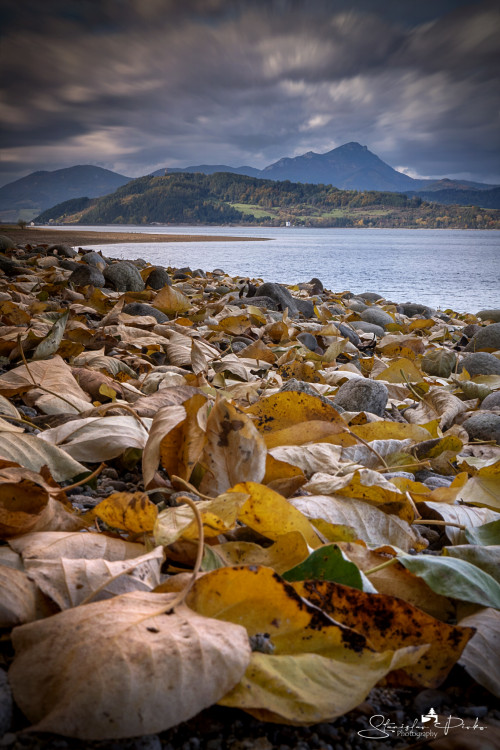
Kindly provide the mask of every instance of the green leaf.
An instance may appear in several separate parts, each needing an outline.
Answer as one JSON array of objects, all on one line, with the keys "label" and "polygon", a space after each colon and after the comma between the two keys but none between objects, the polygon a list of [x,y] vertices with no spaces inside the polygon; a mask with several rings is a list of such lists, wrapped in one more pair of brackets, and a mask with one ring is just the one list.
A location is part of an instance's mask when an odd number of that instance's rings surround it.
[{"label": "green leaf", "polygon": [[406,568],[419,577],[423,579],[432,590],[441,595],[500,609],[500,584],[491,576],[472,564],[464,560],[447,556],[436,557],[428,555],[412,555],[397,558]]},{"label": "green leaf", "polygon": [[36,347],[32,356],[32,360],[44,360],[49,358],[56,353],[60,345],[66,326],[69,314],[69,309],[58,318],[48,333]]},{"label": "green leaf", "polygon": [[342,550],[336,545],[327,545],[316,550],[305,560],[281,575],[285,581],[324,580],[331,581],[363,590],[363,584],[361,574],[357,566],[343,556]]},{"label": "green leaf", "polygon": [[204,544],[204,551],[201,566],[201,571],[210,571],[216,569],[227,566],[224,562],[217,554],[211,546]]},{"label": "green leaf", "polygon": [[496,520],[480,526],[465,529],[464,533],[467,540],[470,544],[476,544],[485,546],[492,545],[500,545],[500,520]]},{"label": "green leaf", "polygon": [[445,547],[442,554],[463,560],[472,564],[484,571],[493,578],[500,584],[500,545],[481,546],[477,545],[457,545],[459,546]]}]

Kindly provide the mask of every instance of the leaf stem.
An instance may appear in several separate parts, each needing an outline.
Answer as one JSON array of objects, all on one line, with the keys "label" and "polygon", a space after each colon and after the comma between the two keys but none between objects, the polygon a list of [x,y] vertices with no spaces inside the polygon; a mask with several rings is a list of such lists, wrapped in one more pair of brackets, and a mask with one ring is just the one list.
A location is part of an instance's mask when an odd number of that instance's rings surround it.
[{"label": "leaf stem", "polygon": [[368,576],[381,570],[397,562],[397,557],[394,557],[366,571],[364,571],[364,574]]},{"label": "leaf stem", "polygon": [[454,527],[464,530],[468,527],[462,524],[442,520],[416,519],[410,523],[413,524],[426,525],[447,526]]}]

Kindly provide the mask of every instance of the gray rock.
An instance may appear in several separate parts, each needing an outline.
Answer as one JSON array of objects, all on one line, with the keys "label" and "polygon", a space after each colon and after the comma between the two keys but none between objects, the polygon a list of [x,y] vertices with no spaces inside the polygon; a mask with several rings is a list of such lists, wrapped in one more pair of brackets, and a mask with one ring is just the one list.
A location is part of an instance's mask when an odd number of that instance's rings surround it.
[{"label": "gray rock", "polygon": [[486,309],[478,312],[476,316],[483,320],[491,320],[497,323],[500,322],[500,309]]},{"label": "gray rock", "polygon": [[341,386],[335,396],[334,401],[334,406],[340,406],[347,411],[366,411],[382,417],[388,400],[388,391],[385,385],[379,382],[365,378],[355,378],[348,381]]},{"label": "gray rock", "polygon": [[466,337],[470,339],[471,338],[480,330],[481,330],[481,326],[478,324],[469,324],[460,330],[461,335]]},{"label": "gray rock", "polygon": [[500,360],[492,354],[487,352],[473,352],[464,357],[459,364],[458,369],[459,373],[465,368],[471,377],[478,375],[500,374]]},{"label": "gray rock", "polygon": [[215,294],[222,296],[232,291],[231,288],[226,285],[220,285],[215,288]]},{"label": "gray rock", "polygon": [[345,314],[345,310],[341,305],[337,304],[330,304],[332,305],[328,305],[328,308],[333,315],[341,315]]},{"label": "gray rock", "polygon": [[453,705],[453,704],[449,696],[443,691],[432,689],[426,689],[419,692],[413,701],[413,707],[419,718],[421,714],[426,714],[432,707],[439,713],[438,709],[445,705]]},{"label": "gray rock", "polygon": [[175,271],[172,278],[175,280],[185,280],[189,278],[190,278],[190,274],[180,271]]},{"label": "gray rock", "polygon": [[427,353],[423,358],[421,364],[422,370],[427,374],[434,376],[446,378],[450,377],[451,373],[455,370],[457,359],[455,352],[444,349],[437,349]]},{"label": "gray rock", "polygon": [[73,271],[79,268],[82,265],[76,262],[65,258],[61,258],[58,262],[59,267],[64,269]]},{"label": "gray rock", "polygon": [[352,324],[355,329],[361,331],[365,333],[371,333],[379,338],[385,335],[385,330],[381,326],[371,323],[363,321],[353,321]]},{"label": "gray rock", "polygon": [[475,334],[469,343],[465,348],[465,351],[471,352],[488,350],[493,351],[500,349],[500,322],[484,326]]},{"label": "gray rock", "polygon": [[[278,311],[278,306],[275,300],[267,296],[262,296],[250,297],[243,297],[239,299],[232,300],[230,304],[237,306],[250,305],[274,311]],[[206,286],[206,291],[208,288]]]},{"label": "gray rock", "polygon": [[320,294],[324,292],[324,288],[323,284],[320,279],[316,278],[318,277],[313,277],[308,283],[312,288],[312,293],[316,295],[316,294]]},{"label": "gray rock", "polygon": [[16,263],[10,258],[0,253],[0,271],[3,271],[8,277],[16,276],[21,274],[26,273],[26,268]]},{"label": "gray rock", "polygon": [[409,317],[422,317],[427,318],[432,316],[435,311],[431,308],[423,304],[407,302],[408,303],[403,303],[397,306],[397,311]]},{"label": "gray rock", "polygon": [[493,440],[500,444],[500,415],[485,411],[476,413],[462,423],[462,427],[466,430],[471,440],[475,439],[480,440]]},{"label": "gray rock", "polygon": [[367,309],[368,309],[368,305],[361,300],[356,298],[350,298],[346,303],[347,307],[355,312],[360,313]]},{"label": "gray rock", "polygon": [[7,673],[4,669],[0,669],[0,738],[9,731],[12,722],[13,706],[13,701],[11,689],[7,677]]},{"label": "gray rock", "polygon": [[199,269],[195,269],[192,273],[192,277],[195,278],[206,278],[206,273],[203,269],[197,268]]},{"label": "gray rock", "polygon": [[320,399],[324,403],[334,407],[339,413],[344,412],[343,408],[335,403],[330,399],[317,392],[312,385],[305,381],[300,381],[294,378],[290,378],[280,389],[280,392],[294,391],[308,394]]},{"label": "gray rock", "polygon": [[393,478],[400,478],[398,477],[409,479],[413,481],[416,479],[413,473],[406,472],[402,471],[395,471],[393,472],[387,472],[383,474],[384,479],[389,480]]},{"label": "gray rock", "polygon": [[[452,483],[454,477],[448,477],[426,469],[415,471],[415,479],[420,482],[421,482],[432,488],[447,487]],[[431,442],[430,440],[425,442]]]},{"label": "gray rock", "polygon": [[355,347],[361,344],[361,340],[357,333],[348,325],[341,322],[338,326],[339,331],[343,337],[348,339]]},{"label": "gray rock", "polygon": [[165,286],[170,286],[172,283],[170,277],[168,273],[164,268],[160,266],[155,266],[148,276],[146,282],[146,286],[156,290],[162,289]]},{"label": "gray rock", "polygon": [[318,344],[315,336],[308,332],[302,332],[297,336],[297,340],[299,340],[308,350],[314,351],[318,348]]},{"label": "gray rock", "polygon": [[2,234],[0,234],[0,251],[3,251],[8,249],[13,248],[16,246],[14,242],[11,238],[6,235]]},{"label": "gray rock", "polygon": [[500,409],[500,391],[495,391],[487,396],[482,402],[479,408],[483,410],[486,409]]},{"label": "gray rock", "polygon": [[374,324],[385,328],[386,325],[394,323],[394,319],[388,313],[381,309],[377,307],[371,307],[361,312],[360,316],[362,321]]},{"label": "gray rock", "polygon": [[376,302],[381,299],[383,299],[382,295],[378,293],[372,292],[366,292],[359,294],[356,296],[360,298],[364,301],[372,302]]},{"label": "gray rock", "polygon": [[99,269],[93,266],[80,263],[77,268],[71,274],[68,281],[76,286],[84,286],[91,285],[100,288],[104,287],[105,283],[105,278]]},{"label": "gray rock", "polygon": [[[314,307],[312,303],[306,300],[297,299],[292,296],[288,289],[278,283],[267,282],[257,288],[257,296],[267,296],[274,300],[280,310],[284,310],[288,307],[288,313],[291,317],[295,317],[300,313],[307,318],[313,317],[314,313]],[[251,305],[255,298],[251,298],[252,300]]]},{"label": "gray rock", "polygon": [[152,316],[160,323],[169,322],[169,317],[165,314],[151,305],[137,302],[133,302],[123,306],[123,312],[130,315],[139,316]]},{"label": "gray rock", "polygon": [[47,254],[56,254],[63,257],[68,258],[72,258],[76,256],[77,252],[74,248],[69,245],[60,243],[51,245],[47,250]]},{"label": "gray rock", "polygon": [[96,252],[92,251],[86,253],[82,256],[82,260],[87,264],[95,267],[102,271],[106,267],[107,263],[103,256]]},{"label": "gray rock", "polygon": [[126,261],[120,261],[107,266],[104,270],[104,277],[109,284],[114,287],[116,291],[120,292],[133,291],[144,291],[145,285],[139,272],[134,265]]}]

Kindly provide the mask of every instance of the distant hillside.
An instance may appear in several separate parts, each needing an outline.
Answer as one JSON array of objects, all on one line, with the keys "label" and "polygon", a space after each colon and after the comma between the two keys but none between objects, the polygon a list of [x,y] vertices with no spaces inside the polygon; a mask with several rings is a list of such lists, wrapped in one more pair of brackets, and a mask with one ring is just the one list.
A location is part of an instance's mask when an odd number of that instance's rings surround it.
[{"label": "distant hillside", "polygon": [[63,201],[84,196],[91,198],[108,194],[130,181],[130,178],[99,167],[88,165],[81,165],[53,171],[38,171],[0,188],[0,221],[15,221],[19,218],[30,220],[42,211]]},{"label": "distant hillside", "polygon": [[490,189],[460,189],[422,190],[413,194],[408,192],[408,195],[415,195],[419,197],[423,200],[432,201],[442,204],[447,205],[479,206],[483,208],[487,208],[500,209],[500,187]]},{"label": "distant hillside", "polygon": [[217,224],[252,223],[262,225],[281,226],[289,222],[295,225],[322,227],[407,227],[500,228],[500,212],[423,202],[419,197],[410,198],[400,193],[367,191],[363,192],[340,190],[332,186],[264,180],[230,173],[216,173],[212,175],[185,173],[176,173],[161,177],[145,177],[134,180],[119,188],[114,193],[77,206],[73,214],[69,212],[67,202],[38,217],[37,221],[47,221],[47,216],[56,223],[109,224]]}]

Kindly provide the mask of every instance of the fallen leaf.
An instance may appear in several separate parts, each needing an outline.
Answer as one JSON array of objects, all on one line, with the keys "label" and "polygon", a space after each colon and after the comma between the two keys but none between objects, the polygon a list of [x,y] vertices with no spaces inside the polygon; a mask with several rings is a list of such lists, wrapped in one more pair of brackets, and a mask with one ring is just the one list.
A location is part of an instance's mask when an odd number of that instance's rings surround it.
[{"label": "fallen leaf", "polygon": [[48,466],[51,474],[56,481],[61,482],[85,473],[87,469],[62,449],[43,440],[39,436],[24,434],[13,435],[4,431],[0,435],[0,455],[32,471],[37,472],[44,466]]},{"label": "fallen leaf", "polygon": [[31,356],[31,360],[46,360],[57,352],[63,337],[69,315],[69,311],[65,311],[55,322],[49,332],[37,346]]},{"label": "fallen leaf", "polygon": [[134,592],[105,601],[70,609],[47,619],[16,628],[13,632],[13,643],[16,654],[9,672],[9,679],[16,702],[32,724],[32,731],[50,732],[81,739],[112,739],[158,733],[188,719],[224,696],[241,678],[249,662],[250,650],[246,629],[201,616],[182,605],[168,615],[159,613],[175,598],[175,594],[157,594]]},{"label": "fallen leaf", "polygon": [[146,547],[142,544],[134,543],[97,533],[75,533],[54,531],[29,533],[22,536],[9,540],[10,547],[20,554],[24,560],[35,559],[58,559],[63,557],[70,559],[104,559],[112,562],[136,558],[146,553]]},{"label": "fallen leaf", "polygon": [[467,645],[460,658],[459,662],[477,683],[483,686],[500,699],[500,672],[496,669],[492,669],[492,665],[500,663],[500,612],[491,608],[484,608],[460,620],[460,626],[476,628],[476,633],[472,639]]},{"label": "fallen leaf", "polygon": [[405,412],[405,418],[412,423],[421,424],[439,418],[439,425],[442,430],[449,428],[453,423],[457,416],[468,409],[467,405],[457,397],[440,387],[433,387],[423,396],[419,405],[414,409],[407,409]]},{"label": "fallen leaf", "polygon": [[145,493],[141,492],[130,493],[126,492],[120,492],[109,495],[93,508],[93,514],[110,526],[114,528],[126,530],[135,534],[152,532],[158,516],[158,508],[148,497]]},{"label": "fallen leaf", "polygon": [[237,483],[246,481],[261,482],[265,473],[266,449],[263,439],[248,416],[226,399],[220,399],[214,405],[207,420],[206,439],[203,454],[199,462],[207,469],[199,489],[205,494],[219,495]]}]

